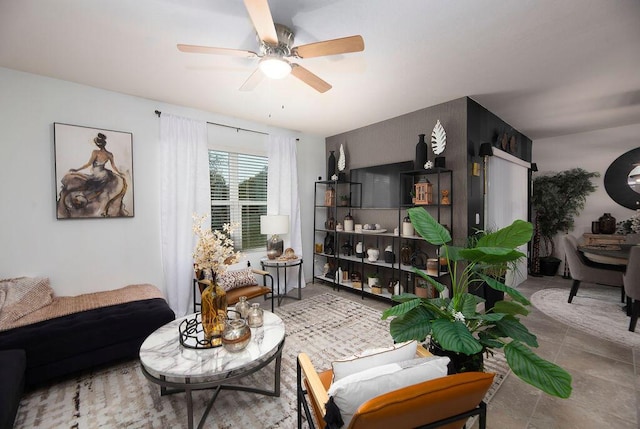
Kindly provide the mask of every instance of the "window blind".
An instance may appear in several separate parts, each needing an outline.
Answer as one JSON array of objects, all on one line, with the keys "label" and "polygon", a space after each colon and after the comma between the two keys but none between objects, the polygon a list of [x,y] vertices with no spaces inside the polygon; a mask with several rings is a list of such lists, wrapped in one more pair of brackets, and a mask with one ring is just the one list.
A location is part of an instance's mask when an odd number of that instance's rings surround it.
[{"label": "window blind", "polygon": [[232,237],[236,250],[245,251],[265,246],[266,237],[260,234],[260,215],[266,215],[268,158],[255,155],[209,150],[209,161],[211,188],[211,228],[221,230],[224,223],[237,223],[238,227]]}]

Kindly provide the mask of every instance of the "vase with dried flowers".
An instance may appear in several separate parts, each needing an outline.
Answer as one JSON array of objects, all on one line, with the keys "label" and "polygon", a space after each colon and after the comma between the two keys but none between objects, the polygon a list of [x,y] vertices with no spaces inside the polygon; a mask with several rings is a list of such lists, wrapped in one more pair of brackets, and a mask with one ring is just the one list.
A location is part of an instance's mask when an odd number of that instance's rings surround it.
[{"label": "vase with dried flowers", "polygon": [[223,224],[223,231],[213,230],[209,227],[203,227],[202,223],[208,216],[202,216],[194,215],[193,231],[198,239],[193,253],[194,267],[198,278],[200,278],[199,285],[207,285],[201,292],[201,320],[205,338],[211,347],[217,347],[222,345],[222,333],[225,326],[227,306],[226,293],[216,280],[221,275],[226,272],[227,266],[239,260],[240,253],[234,251],[234,243],[230,237],[236,227],[232,224]]}]

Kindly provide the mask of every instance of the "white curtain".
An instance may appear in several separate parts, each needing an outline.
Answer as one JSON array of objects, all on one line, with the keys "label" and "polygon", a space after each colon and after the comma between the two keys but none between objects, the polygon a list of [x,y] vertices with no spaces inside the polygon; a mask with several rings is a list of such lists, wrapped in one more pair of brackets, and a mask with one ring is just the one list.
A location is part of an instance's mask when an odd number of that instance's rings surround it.
[{"label": "white curtain", "polygon": [[210,190],[206,123],[163,113],[160,120],[161,170],[161,234],[163,269],[167,292],[168,303],[178,317],[193,311],[190,299],[192,297],[193,261],[192,255],[196,240],[192,229],[193,223],[192,214],[210,214]]},{"label": "white curtain", "polygon": [[[298,181],[296,155],[296,139],[280,136],[269,136],[268,140],[267,149],[269,163],[267,187],[267,214],[289,215],[290,225],[289,234],[283,237],[285,248],[291,247],[299,257],[302,257],[302,246],[300,212],[300,202],[298,192]],[[298,286],[296,273],[288,273],[288,283],[285,287],[287,291]]]},{"label": "white curtain", "polygon": [[[515,219],[527,220],[528,170],[529,164],[503,151],[494,147],[494,156],[489,157],[488,172],[488,187],[485,206],[487,211],[485,218],[485,229],[492,231],[510,225]],[[513,288],[527,279],[527,261],[524,257],[518,264],[515,270],[508,270],[505,283]],[[527,244],[518,247],[523,253],[527,254]]]}]

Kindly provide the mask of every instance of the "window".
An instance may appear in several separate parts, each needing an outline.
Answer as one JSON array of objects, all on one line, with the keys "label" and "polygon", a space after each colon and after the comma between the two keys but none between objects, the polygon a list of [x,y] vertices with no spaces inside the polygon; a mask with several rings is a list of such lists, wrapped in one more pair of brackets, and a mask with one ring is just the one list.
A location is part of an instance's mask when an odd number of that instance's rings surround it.
[{"label": "window", "polygon": [[224,223],[237,223],[239,226],[234,233],[233,238],[236,250],[246,251],[265,247],[266,236],[260,234],[260,216],[267,214],[267,181],[268,161],[267,157],[221,151],[209,150],[210,181],[211,185],[211,228],[221,230]]}]

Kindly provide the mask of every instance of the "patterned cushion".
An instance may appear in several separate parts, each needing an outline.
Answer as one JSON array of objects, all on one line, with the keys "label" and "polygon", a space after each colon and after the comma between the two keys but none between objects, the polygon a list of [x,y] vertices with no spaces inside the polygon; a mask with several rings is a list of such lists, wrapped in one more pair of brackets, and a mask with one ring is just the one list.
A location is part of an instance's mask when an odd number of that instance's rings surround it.
[{"label": "patterned cushion", "polygon": [[229,270],[218,278],[218,282],[222,288],[226,291],[240,287],[254,285],[258,283],[250,267],[240,270]]}]

